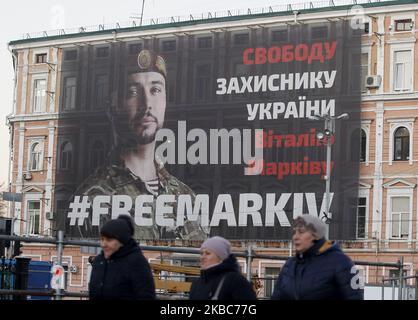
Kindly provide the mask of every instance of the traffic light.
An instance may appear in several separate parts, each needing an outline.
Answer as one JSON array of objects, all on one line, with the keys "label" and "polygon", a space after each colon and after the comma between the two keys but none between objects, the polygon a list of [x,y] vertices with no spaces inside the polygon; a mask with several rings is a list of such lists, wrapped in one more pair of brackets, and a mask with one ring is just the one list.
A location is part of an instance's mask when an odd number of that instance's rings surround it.
[{"label": "traffic light", "polygon": [[21,244],[20,241],[14,241],[13,256],[14,257],[19,256],[22,252],[21,248]]}]

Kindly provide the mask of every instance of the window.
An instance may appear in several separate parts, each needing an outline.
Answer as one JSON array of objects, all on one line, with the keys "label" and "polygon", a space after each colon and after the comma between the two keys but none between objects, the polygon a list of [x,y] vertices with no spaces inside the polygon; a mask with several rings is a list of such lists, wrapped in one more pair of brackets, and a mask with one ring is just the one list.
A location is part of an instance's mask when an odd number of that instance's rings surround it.
[{"label": "window", "polygon": [[358,199],[357,213],[356,230],[356,237],[360,239],[366,237],[366,213],[367,207],[366,202],[367,204],[367,200],[365,197],[361,197],[359,198]]},{"label": "window", "polygon": [[394,51],[394,82],[393,87],[395,91],[404,90],[410,90],[412,86],[412,65],[411,61],[412,57],[412,53],[409,49],[404,51]]},{"label": "window", "polygon": [[173,103],[175,102],[176,92],[176,74],[175,69],[171,68],[167,70],[168,78],[167,84],[168,88],[167,93],[168,91],[168,102]]},{"label": "window", "polygon": [[141,51],[142,47],[142,43],[132,43],[134,44],[129,44],[129,48],[128,51],[130,55],[134,55],[139,53]]},{"label": "window", "polygon": [[108,77],[107,75],[98,75],[96,76],[95,89],[95,107],[98,108],[104,108],[106,103],[108,99],[109,86]]},{"label": "window", "polygon": [[[396,279],[391,280],[390,285],[399,286],[400,270],[398,269],[391,269],[393,270],[389,270],[389,273],[388,278],[399,278],[395,280]],[[404,277],[408,276],[408,270],[403,270],[403,277]]]},{"label": "window", "polygon": [[371,23],[368,22],[364,23],[364,33],[367,34],[369,33],[370,25],[370,24]]},{"label": "window", "polygon": [[176,40],[167,40],[162,42],[162,50],[165,52],[171,51],[175,51],[176,49]]},{"label": "window", "polygon": [[109,56],[109,47],[101,47],[96,49],[96,57],[99,58],[104,58]]},{"label": "window", "polygon": [[410,205],[410,197],[391,197],[391,215],[392,227],[391,238],[399,238],[403,239],[409,237],[409,227]]},{"label": "window", "polygon": [[196,72],[196,98],[199,100],[203,100],[209,98],[210,92],[210,79],[211,65],[209,64],[205,64],[207,65],[202,65],[197,67]]},{"label": "window", "polygon": [[100,254],[101,250],[101,248],[100,247],[82,246],[80,248],[80,252],[84,254],[96,255]]},{"label": "window", "polygon": [[409,149],[410,145],[409,140],[409,132],[407,128],[403,127],[400,127],[395,131],[394,136],[394,160],[397,161],[402,161],[409,160]]},{"label": "window", "polygon": [[36,171],[41,169],[41,156],[42,152],[40,143],[35,143],[31,146],[30,153],[30,157],[29,170],[32,171]]},{"label": "window", "polygon": [[46,103],[46,80],[44,79],[39,79],[34,81],[34,96],[33,111],[36,112],[42,112]]},{"label": "window", "polygon": [[28,201],[28,234],[33,234],[31,235],[40,234],[40,201]]},{"label": "window", "polygon": [[72,145],[71,143],[67,141],[68,142],[64,142],[61,147],[61,154],[60,169],[65,170],[71,169],[72,167],[72,154],[73,150]]},{"label": "window", "polygon": [[91,149],[90,158],[90,167],[92,170],[104,164],[105,153],[105,149],[103,143],[100,141],[95,141]]},{"label": "window", "polygon": [[413,26],[413,24],[412,19],[405,19],[401,20],[396,20],[395,23],[395,31],[411,31]]},{"label": "window", "polygon": [[[56,205],[55,209],[56,215],[55,222],[56,220],[56,228],[62,230],[64,230],[66,235],[67,236],[71,237],[72,236],[71,231],[71,229],[69,225],[69,221],[70,220],[66,219],[68,211],[69,211],[69,201],[67,200],[57,199],[56,201]],[[70,197],[69,195],[67,199]]]},{"label": "window", "polygon": [[350,138],[349,144],[350,144],[349,152],[350,158],[352,162],[364,162],[366,161],[367,147],[367,136],[365,130],[361,129],[356,129],[351,133]]},{"label": "window", "polygon": [[366,82],[366,76],[367,78],[369,68],[368,67],[368,53],[362,53],[361,56],[360,75],[361,90],[362,92],[366,92],[367,91]]},{"label": "window", "polygon": [[77,50],[68,50],[64,52],[64,60],[66,61],[70,61],[77,60]]},{"label": "window", "polygon": [[209,37],[202,37],[198,38],[198,47],[199,49],[212,48],[212,37],[208,36]]},{"label": "window", "polygon": [[235,34],[233,37],[233,41],[234,45],[245,45],[249,44],[249,33],[244,33],[240,34]]},{"label": "window", "polygon": [[360,162],[364,162],[366,161],[367,143],[367,136],[365,130],[361,129],[360,132]]},{"label": "window", "polygon": [[45,53],[41,53],[43,54],[36,54],[35,59],[35,61],[37,64],[42,63],[46,63],[47,61],[47,54]]},{"label": "window", "polygon": [[271,40],[277,42],[289,41],[288,40],[288,31],[286,30],[275,30],[277,31],[272,31],[271,36]]},{"label": "window", "polygon": [[64,80],[64,92],[63,96],[64,106],[63,105],[64,110],[73,110],[75,109],[76,101],[76,77],[66,77]]},{"label": "window", "polygon": [[319,26],[321,27],[313,27],[311,31],[311,35],[312,39],[318,39],[327,38],[328,34],[328,27],[324,26]]},{"label": "window", "polygon": [[264,281],[264,285],[265,291],[264,293],[266,298],[271,297],[272,293],[273,293],[275,281],[277,278],[279,274],[280,270],[280,268],[271,267],[267,267],[265,268]]}]

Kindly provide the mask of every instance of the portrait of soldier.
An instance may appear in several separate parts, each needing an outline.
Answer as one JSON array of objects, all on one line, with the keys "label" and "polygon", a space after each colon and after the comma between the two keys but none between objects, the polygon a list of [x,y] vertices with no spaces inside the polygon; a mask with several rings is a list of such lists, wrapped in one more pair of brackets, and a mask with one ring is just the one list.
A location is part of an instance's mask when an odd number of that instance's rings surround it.
[{"label": "portrait of soldier", "polygon": [[[169,173],[155,154],[157,132],[163,127],[164,123],[167,99],[167,78],[166,63],[161,56],[150,50],[143,50],[139,52],[134,70],[127,71],[127,80],[124,84],[124,93],[123,105],[108,113],[113,140],[113,149],[108,164],[97,168],[77,189],[74,195],[79,196],[89,196],[89,200],[93,204],[93,198],[98,195],[127,195],[131,197],[134,206],[135,198],[140,195],[154,195],[154,202],[146,205],[152,206],[150,214],[141,213],[144,218],[152,218],[153,226],[136,226],[135,239],[168,239],[203,240],[207,238],[209,232],[201,227],[199,221],[190,221],[186,219],[183,226],[165,227],[158,226],[155,222],[156,206],[156,197],[160,195],[177,195],[186,194],[195,196],[191,188]],[[92,228],[91,215],[89,221],[85,221],[83,226],[79,227],[80,234],[88,236],[97,236],[97,229]],[[164,218],[172,218],[176,221],[177,206],[173,203],[173,214],[164,214]],[[109,204],[109,215],[101,215],[100,225],[111,218],[111,209]],[[133,208],[131,214],[135,213]]]}]

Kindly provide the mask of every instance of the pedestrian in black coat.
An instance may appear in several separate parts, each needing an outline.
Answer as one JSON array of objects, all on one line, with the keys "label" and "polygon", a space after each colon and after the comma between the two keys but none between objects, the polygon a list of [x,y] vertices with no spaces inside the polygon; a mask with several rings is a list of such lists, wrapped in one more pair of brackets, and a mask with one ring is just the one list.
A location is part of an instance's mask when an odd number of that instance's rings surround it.
[{"label": "pedestrian in black coat", "polygon": [[289,300],[362,300],[364,292],[359,281],[355,277],[359,277],[358,273],[349,257],[343,253],[336,243],[326,240],[325,236],[326,224],[318,218],[310,215],[302,215],[295,219],[295,224],[293,237],[293,241],[296,251],[296,256],[291,258],[286,262],[281,271],[272,295],[272,299]]},{"label": "pedestrian in black coat", "polygon": [[231,247],[229,241],[221,237],[216,236],[208,239],[202,244],[200,261],[201,267],[201,276],[193,282],[190,293],[190,300],[256,300],[256,295],[251,285],[240,272],[238,263],[236,257],[231,252]]},{"label": "pedestrian in black coat", "polygon": [[117,219],[111,220],[105,223],[100,231],[102,252],[93,260],[91,276],[89,284],[89,292],[90,300],[132,300],[155,299],[155,291],[154,282],[150,266],[137,243],[133,238],[134,230],[133,222],[131,217],[126,215],[121,215]]}]

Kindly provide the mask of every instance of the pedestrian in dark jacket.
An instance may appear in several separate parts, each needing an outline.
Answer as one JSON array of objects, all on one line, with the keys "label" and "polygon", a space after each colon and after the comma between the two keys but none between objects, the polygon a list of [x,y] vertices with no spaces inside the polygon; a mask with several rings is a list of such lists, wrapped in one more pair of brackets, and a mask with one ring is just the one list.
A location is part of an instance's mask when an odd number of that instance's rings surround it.
[{"label": "pedestrian in dark jacket", "polygon": [[154,282],[151,269],[139,246],[133,238],[134,230],[134,225],[131,217],[127,215],[120,215],[117,219],[111,220],[105,223],[100,231],[102,252],[93,260],[91,276],[89,284],[89,292],[90,300],[126,300],[155,299],[155,291]]},{"label": "pedestrian in dark jacket", "polygon": [[251,285],[240,272],[238,263],[236,257],[231,252],[231,246],[228,240],[221,237],[216,236],[206,240],[202,245],[200,249],[201,253],[200,257],[201,273],[200,277],[194,281],[191,288],[190,297],[191,300],[256,300],[256,295]]},{"label": "pedestrian in dark jacket", "polygon": [[330,241],[325,238],[326,224],[318,218],[307,214],[295,218],[294,231],[292,238],[296,253],[296,256],[291,258],[286,262],[281,271],[272,295],[272,299],[291,300],[363,300],[363,290],[354,277],[358,275],[353,263],[349,257],[343,253],[337,244]]}]

